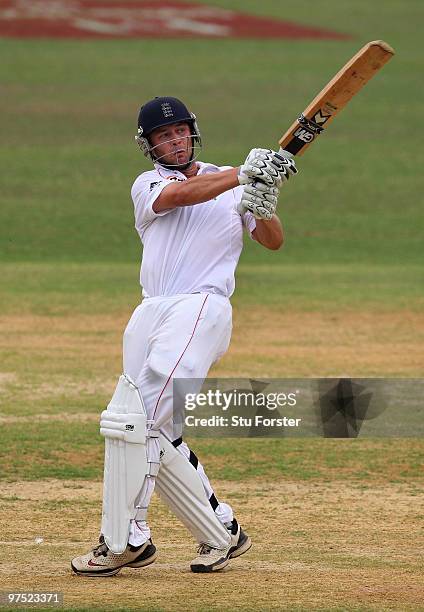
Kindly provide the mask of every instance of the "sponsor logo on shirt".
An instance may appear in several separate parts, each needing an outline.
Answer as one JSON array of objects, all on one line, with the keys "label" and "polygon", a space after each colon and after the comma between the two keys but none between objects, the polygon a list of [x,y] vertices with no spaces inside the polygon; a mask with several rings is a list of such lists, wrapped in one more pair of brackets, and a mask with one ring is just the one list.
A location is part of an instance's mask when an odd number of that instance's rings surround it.
[{"label": "sponsor logo on shirt", "polygon": [[[175,176],[169,176],[171,177],[166,177],[166,180],[184,182],[185,179],[180,178]],[[150,192],[153,191],[154,188],[161,183],[161,181],[157,181],[155,182],[151,182],[150,185]]]}]

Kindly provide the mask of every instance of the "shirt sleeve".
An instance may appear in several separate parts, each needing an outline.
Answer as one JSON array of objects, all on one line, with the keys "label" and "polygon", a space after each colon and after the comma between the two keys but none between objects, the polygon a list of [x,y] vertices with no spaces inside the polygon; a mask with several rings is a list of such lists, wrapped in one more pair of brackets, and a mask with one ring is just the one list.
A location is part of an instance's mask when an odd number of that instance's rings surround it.
[{"label": "shirt sleeve", "polygon": [[154,178],[140,179],[135,182],[131,190],[131,194],[134,205],[135,223],[136,228],[141,235],[150,224],[157,218],[173,212],[176,208],[157,212],[153,211],[153,205],[156,200],[165,187],[172,183],[170,180],[164,179],[157,180]]},{"label": "shirt sleeve", "polygon": [[[253,239],[252,233],[256,228],[256,220],[253,214],[249,211],[246,211],[240,215],[242,220],[243,227],[247,230],[251,238]],[[242,196],[243,192],[243,186],[239,186],[235,188],[234,187],[233,191],[236,204],[236,208],[237,208]]]},{"label": "shirt sleeve", "polygon": [[250,211],[247,211],[242,214],[242,219],[244,227],[246,228],[249,233],[251,238],[253,239],[252,233],[256,228],[256,220],[254,216]]}]

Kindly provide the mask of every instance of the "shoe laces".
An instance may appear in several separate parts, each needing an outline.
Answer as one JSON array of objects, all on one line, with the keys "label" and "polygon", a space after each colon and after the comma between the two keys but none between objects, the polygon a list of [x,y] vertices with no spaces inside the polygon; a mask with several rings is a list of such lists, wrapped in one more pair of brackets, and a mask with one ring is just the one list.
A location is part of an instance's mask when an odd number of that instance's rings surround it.
[{"label": "shoe laces", "polygon": [[201,555],[206,555],[210,553],[213,549],[213,547],[208,544],[204,543],[198,547],[197,552]]},{"label": "shoe laces", "polygon": [[103,541],[92,549],[92,551],[95,557],[100,557],[98,556],[102,555],[106,558],[109,549],[108,548],[105,542]]}]

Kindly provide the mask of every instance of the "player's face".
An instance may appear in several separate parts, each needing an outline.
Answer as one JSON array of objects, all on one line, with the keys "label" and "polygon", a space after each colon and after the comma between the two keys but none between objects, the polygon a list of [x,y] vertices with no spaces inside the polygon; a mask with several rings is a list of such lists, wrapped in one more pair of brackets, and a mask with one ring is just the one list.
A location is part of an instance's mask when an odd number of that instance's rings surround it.
[{"label": "player's face", "polygon": [[192,136],[189,124],[181,122],[169,125],[158,128],[152,132],[149,138],[155,158],[161,163],[176,166],[183,166],[188,163],[191,157],[192,147]]}]

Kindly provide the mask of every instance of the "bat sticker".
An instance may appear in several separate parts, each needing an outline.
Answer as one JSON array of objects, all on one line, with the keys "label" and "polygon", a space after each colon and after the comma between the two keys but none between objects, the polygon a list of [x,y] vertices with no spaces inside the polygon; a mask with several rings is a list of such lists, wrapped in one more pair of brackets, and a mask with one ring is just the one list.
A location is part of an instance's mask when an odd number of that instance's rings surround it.
[{"label": "bat sticker", "polygon": [[312,121],[315,123],[319,125],[323,125],[331,116],[331,114],[325,115],[321,109],[313,116]]},{"label": "bat sticker", "polygon": [[294,133],[294,136],[305,143],[309,143],[313,140],[315,135],[314,134],[303,127],[299,127]]}]

